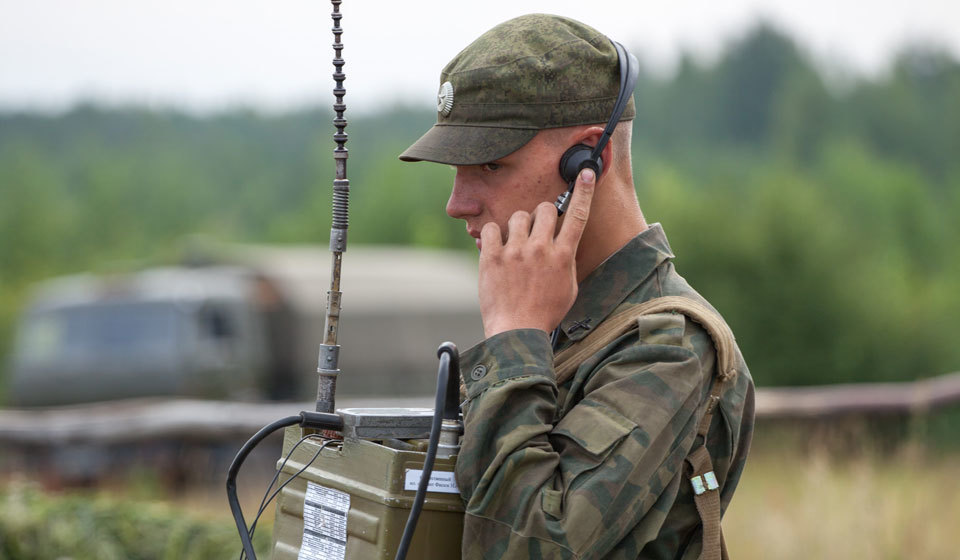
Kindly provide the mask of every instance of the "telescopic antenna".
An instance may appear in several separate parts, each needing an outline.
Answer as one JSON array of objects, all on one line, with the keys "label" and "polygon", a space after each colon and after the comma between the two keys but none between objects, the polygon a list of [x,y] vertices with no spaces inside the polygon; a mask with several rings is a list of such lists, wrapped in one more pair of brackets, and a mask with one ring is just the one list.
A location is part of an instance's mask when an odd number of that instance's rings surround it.
[{"label": "telescopic antenna", "polygon": [[344,117],[346,107],[343,100],[346,93],[343,83],[346,77],[343,71],[342,49],[340,21],[342,17],[339,8],[342,0],[331,0],[333,11],[331,15],[334,24],[332,31],[334,38],[333,48],[335,52],[333,60],[335,86],[333,90],[335,101],[333,107],[336,114],[333,123],[336,128],[333,138],[337,145],[333,153],[337,173],[333,182],[333,212],[329,246],[332,253],[331,286],[327,293],[326,318],[324,332],[324,341],[320,346],[317,371],[319,376],[316,406],[316,411],[330,413],[335,412],[335,394],[337,377],[340,372],[338,364],[340,347],[337,343],[342,294],[340,290],[342,255],[346,250],[348,221],[349,181],[347,177],[347,164],[348,150],[344,147],[349,137],[344,131],[348,123]]}]

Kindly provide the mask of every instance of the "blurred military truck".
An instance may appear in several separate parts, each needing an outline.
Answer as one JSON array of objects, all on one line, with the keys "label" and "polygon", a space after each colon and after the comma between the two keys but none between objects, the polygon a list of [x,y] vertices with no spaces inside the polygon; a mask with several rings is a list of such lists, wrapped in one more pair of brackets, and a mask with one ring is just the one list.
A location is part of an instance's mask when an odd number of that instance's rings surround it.
[{"label": "blurred military truck", "polygon": [[[158,267],[128,273],[96,276],[89,274],[52,279],[38,285],[19,322],[11,364],[10,401],[17,406],[42,406],[152,396],[170,396],[250,400],[273,399],[309,401],[315,396],[317,351],[322,338],[330,264],[327,248],[244,246],[221,251],[215,258],[192,259],[189,265]],[[467,344],[483,339],[476,297],[476,260],[463,253],[402,248],[357,247],[345,254],[342,277],[343,305],[339,341],[342,346],[338,395],[418,395],[432,393],[436,366],[435,348],[445,339]]]}]

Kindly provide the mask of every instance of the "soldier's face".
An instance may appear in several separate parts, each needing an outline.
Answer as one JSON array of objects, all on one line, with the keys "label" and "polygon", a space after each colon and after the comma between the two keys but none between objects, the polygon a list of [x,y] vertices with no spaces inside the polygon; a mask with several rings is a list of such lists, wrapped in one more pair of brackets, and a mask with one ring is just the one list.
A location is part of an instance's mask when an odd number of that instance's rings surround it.
[{"label": "soldier's face", "polygon": [[445,210],[450,217],[465,220],[467,233],[475,239],[480,250],[480,231],[487,222],[495,222],[499,227],[505,242],[508,230],[507,223],[511,215],[517,211],[532,212],[540,202],[552,202],[567,188],[558,171],[559,162],[564,150],[563,144],[549,131],[542,131],[522,148],[503,158],[483,165],[457,166],[453,189]]}]

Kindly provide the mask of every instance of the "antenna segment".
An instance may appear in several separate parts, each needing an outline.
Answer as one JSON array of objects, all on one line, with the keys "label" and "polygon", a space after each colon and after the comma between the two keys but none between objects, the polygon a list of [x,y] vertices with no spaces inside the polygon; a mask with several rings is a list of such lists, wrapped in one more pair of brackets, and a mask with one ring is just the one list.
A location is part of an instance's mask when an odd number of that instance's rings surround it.
[{"label": "antenna segment", "polygon": [[334,38],[333,48],[335,53],[333,60],[335,85],[333,92],[335,99],[333,106],[335,113],[333,123],[336,129],[333,138],[337,145],[333,152],[336,174],[333,183],[333,212],[329,246],[332,253],[331,283],[327,295],[326,316],[323,342],[320,347],[318,361],[318,386],[316,412],[335,412],[335,397],[336,381],[339,374],[339,353],[340,347],[337,343],[342,294],[340,290],[342,255],[346,250],[348,221],[349,181],[347,177],[347,165],[348,151],[345,146],[348,139],[345,129],[348,123],[344,116],[346,106],[343,99],[346,93],[343,83],[347,76],[343,72],[344,60],[342,56],[343,44],[341,40],[342,30],[340,23],[342,16],[339,10],[342,0],[331,0],[333,11],[331,15],[334,24],[332,31]]}]

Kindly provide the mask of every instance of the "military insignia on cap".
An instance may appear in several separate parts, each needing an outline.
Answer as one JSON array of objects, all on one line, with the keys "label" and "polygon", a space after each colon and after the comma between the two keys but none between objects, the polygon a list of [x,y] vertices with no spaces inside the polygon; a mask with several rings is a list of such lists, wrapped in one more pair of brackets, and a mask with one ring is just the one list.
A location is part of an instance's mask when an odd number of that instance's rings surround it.
[{"label": "military insignia on cap", "polygon": [[448,116],[452,110],[454,99],[454,89],[451,82],[447,81],[442,84],[438,93],[438,98],[437,109],[441,116]]}]

